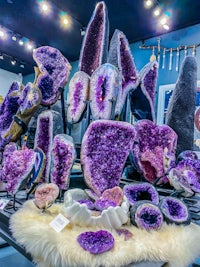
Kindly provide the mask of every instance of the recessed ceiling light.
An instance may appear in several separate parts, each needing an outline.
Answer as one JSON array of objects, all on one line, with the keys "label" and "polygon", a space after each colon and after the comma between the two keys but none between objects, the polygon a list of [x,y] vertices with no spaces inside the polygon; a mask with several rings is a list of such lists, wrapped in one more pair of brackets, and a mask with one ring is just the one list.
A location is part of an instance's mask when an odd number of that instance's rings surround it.
[{"label": "recessed ceiling light", "polygon": [[19,45],[22,46],[24,45],[24,43],[22,39],[19,40]]},{"label": "recessed ceiling light", "polygon": [[169,25],[168,24],[164,24],[163,27],[165,30],[169,30]]},{"label": "recessed ceiling light", "polygon": [[161,11],[162,10],[158,7],[154,9],[156,10],[153,11],[154,16],[156,16],[156,17],[160,15]]},{"label": "recessed ceiling light", "polygon": [[145,7],[149,8],[153,6],[153,0],[146,0],[145,3]]},{"label": "recessed ceiling light", "polygon": [[14,34],[12,37],[13,42],[14,41],[18,40],[17,39],[17,38]]},{"label": "recessed ceiling light", "polygon": [[39,7],[42,13],[45,14],[49,14],[51,11],[51,4],[50,6],[49,2],[45,1],[40,1],[39,3]]}]

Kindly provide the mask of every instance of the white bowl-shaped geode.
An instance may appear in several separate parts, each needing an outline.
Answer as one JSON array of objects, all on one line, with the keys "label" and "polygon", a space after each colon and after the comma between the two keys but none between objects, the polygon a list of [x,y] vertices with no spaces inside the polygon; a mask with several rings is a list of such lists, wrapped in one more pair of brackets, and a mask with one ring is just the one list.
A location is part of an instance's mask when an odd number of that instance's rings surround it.
[{"label": "white bowl-shaped geode", "polygon": [[88,195],[81,189],[71,189],[66,192],[64,198],[64,203],[62,209],[62,213],[74,224],[81,226],[96,226],[108,228],[112,228],[116,229],[120,227],[128,221],[129,217],[129,203],[125,195],[122,203],[121,206],[111,207],[106,208],[108,209],[103,210],[99,216],[92,216],[92,210],[88,209],[87,204],[80,204],[77,200],[89,199]]}]

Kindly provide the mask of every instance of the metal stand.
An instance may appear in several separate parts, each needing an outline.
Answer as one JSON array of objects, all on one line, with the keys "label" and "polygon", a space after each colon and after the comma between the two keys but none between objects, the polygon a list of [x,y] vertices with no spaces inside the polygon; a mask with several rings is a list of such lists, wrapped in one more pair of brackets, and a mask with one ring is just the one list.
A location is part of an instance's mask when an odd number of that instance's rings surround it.
[{"label": "metal stand", "polygon": [[62,116],[63,122],[64,132],[66,135],[67,129],[66,121],[65,108],[64,93],[64,88],[60,87],[59,86],[59,91],[61,94],[61,102]]}]

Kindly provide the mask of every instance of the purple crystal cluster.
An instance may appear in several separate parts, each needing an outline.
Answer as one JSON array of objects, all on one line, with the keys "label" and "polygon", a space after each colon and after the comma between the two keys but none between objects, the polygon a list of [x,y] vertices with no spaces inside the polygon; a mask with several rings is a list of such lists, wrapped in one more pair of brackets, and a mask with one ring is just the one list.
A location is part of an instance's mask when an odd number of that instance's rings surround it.
[{"label": "purple crystal cluster", "polygon": [[137,133],[137,138],[138,143],[134,145],[133,149],[133,153],[134,161],[136,165],[138,170],[144,177],[149,182],[153,183],[156,178],[161,177],[165,177],[167,171],[175,165],[175,152],[177,141],[177,135],[170,127],[166,125],[158,126],[150,120],[139,120],[135,125],[135,129]]},{"label": "purple crystal cluster", "polygon": [[88,100],[89,90],[89,85],[90,79],[88,75],[84,72],[83,71],[79,71],[74,74],[74,75],[70,81],[68,90],[67,101],[68,106],[67,113],[67,121],[70,123],[78,123],[84,113],[84,111],[86,108],[86,101]]},{"label": "purple crystal cluster", "polygon": [[124,240],[126,241],[132,238],[133,236],[133,234],[127,229],[121,228],[123,229],[116,229],[117,234],[120,236],[124,236]]},{"label": "purple crystal cluster", "polygon": [[61,189],[67,189],[69,185],[70,179],[71,168],[72,168],[76,155],[75,147],[73,141],[73,140],[70,136],[63,134],[59,134],[54,137],[52,149],[52,163],[53,167],[51,173],[51,181],[56,184]]},{"label": "purple crystal cluster", "polygon": [[94,11],[87,27],[82,46],[80,54],[79,66],[79,70],[83,71],[89,75],[90,77],[92,74],[99,66],[107,61],[107,55],[109,35],[109,23],[108,19],[107,10],[105,3],[103,1],[98,3],[97,3],[96,7]]},{"label": "purple crystal cluster", "polygon": [[85,204],[88,208],[88,209],[93,210],[95,209],[95,206],[93,201],[88,199],[85,199],[81,200],[76,201],[81,204]]},{"label": "purple crystal cluster", "polygon": [[111,233],[105,230],[99,230],[101,231],[91,232],[93,231],[83,233],[78,236],[77,240],[80,246],[85,250],[91,253],[92,254],[100,254],[110,250],[114,247],[114,238]]},{"label": "purple crystal cluster", "polygon": [[110,207],[116,207],[117,205],[115,201],[112,201],[108,199],[100,198],[99,199],[95,201],[95,206],[96,210],[102,211],[109,208]]},{"label": "purple crystal cluster", "polygon": [[119,84],[119,74],[117,68],[112,65],[108,63],[101,65],[99,68],[94,71],[91,77],[90,86],[90,106],[93,119],[110,119],[114,105],[114,101],[116,101],[118,92]]},{"label": "purple crystal cluster", "polygon": [[95,121],[90,124],[84,136],[82,141],[81,152],[81,161],[83,169],[84,175],[85,180],[89,188],[91,189],[99,196],[107,189],[112,188],[119,185],[120,180],[125,163],[133,144],[135,137],[135,132],[134,128],[131,124],[124,122],[116,121],[98,120],[100,121]]},{"label": "purple crystal cluster", "polygon": [[62,55],[60,51],[55,48],[47,46],[43,46],[33,50],[33,57],[37,64],[39,69],[39,73],[36,73],[36,79],[35,83],[41,91],[42,95],[42,104],[47,106],[55,103],[58,99],[60,94],[59,87],[64,87],[66,84],[71,70],[71,66],[67,59]]}]

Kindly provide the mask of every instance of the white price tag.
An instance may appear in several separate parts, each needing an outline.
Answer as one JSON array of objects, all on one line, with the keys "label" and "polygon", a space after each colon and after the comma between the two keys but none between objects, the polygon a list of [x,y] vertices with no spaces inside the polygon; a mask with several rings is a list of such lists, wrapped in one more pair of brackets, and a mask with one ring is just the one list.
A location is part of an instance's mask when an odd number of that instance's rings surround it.
[{"label": "white price tag", "polygon": [[9,202],[10,200],[2,198],[0,198],[0,210],[3,210]]},{"label": "white price tag", "polygon": [[49,225],[57,232],[61,232],[65,227],[66,225],[70,223],[70,221],[65,217],[61,214],[59,214],[52,220],[54,221],[51,221]]}]

